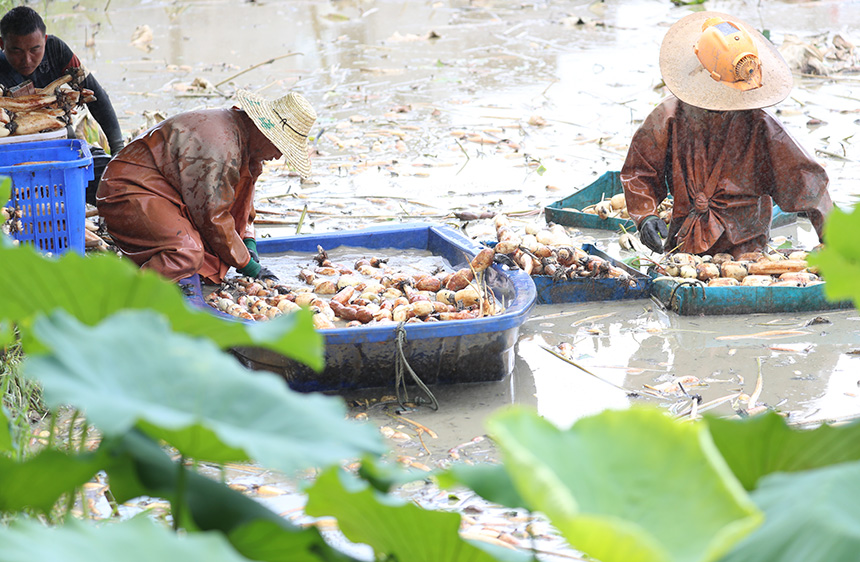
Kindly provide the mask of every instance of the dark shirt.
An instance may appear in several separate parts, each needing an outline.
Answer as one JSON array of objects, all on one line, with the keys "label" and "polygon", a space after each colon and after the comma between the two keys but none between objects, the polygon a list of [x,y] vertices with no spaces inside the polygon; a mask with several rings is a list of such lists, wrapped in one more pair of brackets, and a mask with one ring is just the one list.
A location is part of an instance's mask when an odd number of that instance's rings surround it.
[{"label": "dark shirt", "polygon": [[[0,84],[8,88],[13,87],[27,80],[32,80],[34,87],[43,88],[63,75],[68,68],[83,66],[79,59],[65,42],[55,36],[47,35],[43,60],[31,76],[26,77],[22,76],[11,67],[4,53],[0,52]],[[107,94],[92,74],[88,74],[80,86],[93,91],[96,101],[87,104],[89,110],[104,132],[108,140],[112,154],[116,154],[123,146],[123,137],[115,111]]]}]

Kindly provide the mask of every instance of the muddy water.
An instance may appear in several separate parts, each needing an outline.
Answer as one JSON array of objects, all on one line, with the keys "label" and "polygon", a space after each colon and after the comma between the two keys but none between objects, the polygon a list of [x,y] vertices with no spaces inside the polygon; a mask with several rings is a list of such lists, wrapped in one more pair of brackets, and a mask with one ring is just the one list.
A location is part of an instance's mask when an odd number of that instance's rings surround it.
[{"label": "muddy water", "polygon": [[[259,185],[262,236],[294,233],[303,209],[308,213],[301,232],[326,231],[418,219],[451,224],[480,241],[493,233],[488,220],[464,223],[450,215],[455,210],[536,211],[622,164],[631,134],[663,95],[656,55],[667,27],[691,10],[665,1],[394,1],[142,2],[83,2],[49,2],[46,13],[49,30],[67,40],[108,90],[128,135],[147,125],[145,114],[225,106],[236,88],[248,88],[273,97],[295,88],[307,96],[320,114],[312,143],[315,150],[313,182],[302,183],[279,163],[271,166]],[[527,404],[562,426],[601,410],[647,401],[681,414],[691,400],[683,392],[655,397],[640,392],[684,375],[700,381],[685,390],[707,401],[739,393],[753,394],[761,372],[760,401],[802,421],[860,414],[860,357],[850,352],[860,347],[860,315],[856,311],[731,317],[682,317],[662,310],[649,300],[536,307],[532,318],[523,326],[513,375],[500,383],[432,388],[442,406],[437,413],[422,407],[402,415],[433,430],[438,437],[418,436],[411,424],[396,419],[390,389],[373,389],[344,396],[354,404],[352,414],[411,433],[410,440],[392,443],[396,452],[434,466],[462,457],[489,458],[495,454],[482,436],[485,417],[506,404]],[[853,207],[860,192],[860,151],[855,138],[860,81],[857,74],[840,74],[833,78],[798,76],[791,97],[774,108],[796,139],[828,168],[833,199],[842,207]],[[860,3],[826,0],[819,2],[707,2],[704,7],[736,14],[769,33],[778,45],[796,36],[804,42],[838,33],[853,43],[860,42]],[[588,374],[541,349],[563,342],[571,343]],[[618,255],[614,232],[585,231],[573,234]],[[808,222],[779,230],[801,247],[815,244]],[[771,339],[716,339],[775,330],[800,330],[803,334]],[[150,26],[153,39],[131,44],[136,27]],[[193,88],[196,77],[218,85],[218,92]],[[731,415],[731,401],[714,410]],[[826,322],[808,324],[818,315]]]}]

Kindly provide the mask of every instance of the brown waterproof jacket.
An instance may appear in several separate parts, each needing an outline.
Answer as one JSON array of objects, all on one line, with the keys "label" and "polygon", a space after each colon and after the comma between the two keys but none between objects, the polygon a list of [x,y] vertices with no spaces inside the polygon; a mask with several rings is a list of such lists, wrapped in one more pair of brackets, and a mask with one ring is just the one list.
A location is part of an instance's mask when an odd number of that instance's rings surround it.
[{"label": "brown waterproof jacket", "polygon": [[670,192],[674,199],[673,214],[665,247],[667,251],[680,245],[678,251],[697,254],[727,252],[735,255],[764,248],[768,239],[773,201],[786,212],[806,212],[821,239],[824,219],[833,206],[827,190],[828,178],[824,169],[803,150],[776,119],[762,109],[739,111],[712,111],[690,106],[672,95],[657,106],[633,136],[620,176],[626,197],[628,212],[638,226],[648,216],[656,215],[656,207]]},{"label": "brown waterproof jacket", "polygon": [[107,166],[97,192],[97,206],[111,237],[124,254],[144,268],[154,269],[174,282],[198,273],[209,282],[220,283],[231,266],[241,268],[248,264],[250,255],[242,240],[253,235],[253,203],[255,182],[262,170],[262,161],[254,154],[249,140],[255,126],[242,110],[234,108],[194,111],[173,116],[153,127],[126,146]]}]

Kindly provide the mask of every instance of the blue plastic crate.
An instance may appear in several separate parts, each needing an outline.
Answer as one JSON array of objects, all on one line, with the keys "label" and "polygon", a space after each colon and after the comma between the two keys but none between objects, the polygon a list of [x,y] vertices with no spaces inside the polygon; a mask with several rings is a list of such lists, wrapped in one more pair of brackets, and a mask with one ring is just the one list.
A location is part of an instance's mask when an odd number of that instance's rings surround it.
[{"label": "blue plastic crate", "polygon": [[86,142],[76,139],[59,139],[53,140],[0,145],[0,176],[9,176],[12,181],[12,195],[5,207],[22,210],[22,230],[12,233],[12,237],[22,243],[32,244],[43,253],[61,254],[71,249],[84,254],[85,248],[85,193],[87,184],[94,176],[91,153]]}]

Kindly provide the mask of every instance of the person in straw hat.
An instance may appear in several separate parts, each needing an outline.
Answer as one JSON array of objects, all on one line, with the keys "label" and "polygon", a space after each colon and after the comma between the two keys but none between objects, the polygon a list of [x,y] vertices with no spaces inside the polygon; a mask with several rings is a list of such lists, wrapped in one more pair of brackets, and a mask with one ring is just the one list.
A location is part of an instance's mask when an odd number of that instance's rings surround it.
[{"label": "person in straw hat", "polygon": [[149,129],[127,145],[108,165],[97,190],[96,203],[110,237],[122,253],[142,268],[151,269],[176,282],[199,274],[204,282],[220,284],[232,266],[242,275],[265,279],[278,278],[259,262],[253,228],[255,183],[263,168],[263,162],[282,157],[303,177],[309,176],[311,170],[306,139],[317,115],[305,98],[294,91],[272,102],[245,90],[236,94],[238,107],[192,111],[172,116]]},{"label": "person in straw hat", "polygon": [[[671,94],[651,112],[633,136],[620,176],[630,216],[638,227],[641,242],[656,253],[673,250],[695,254],[729,253],[735,256],[764,249],[768,240],[773,201],[787,212],[806,212],[822,242],[824,218],[832,208],[826,171],[801,148],[776,118],[763,109],[785,100],[792,87],[792,73],[773,44],[745,22],[726,14],[706,11],[691,14],[674,23],[662,41],[659,59],[661,74]],[[671,192],[674,200],[670,226],[657,216],[656,206]]]}]

